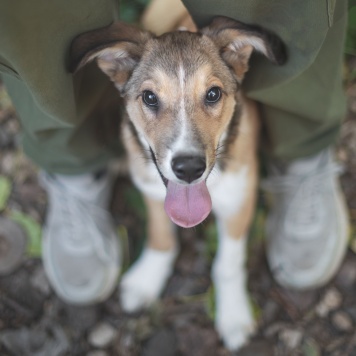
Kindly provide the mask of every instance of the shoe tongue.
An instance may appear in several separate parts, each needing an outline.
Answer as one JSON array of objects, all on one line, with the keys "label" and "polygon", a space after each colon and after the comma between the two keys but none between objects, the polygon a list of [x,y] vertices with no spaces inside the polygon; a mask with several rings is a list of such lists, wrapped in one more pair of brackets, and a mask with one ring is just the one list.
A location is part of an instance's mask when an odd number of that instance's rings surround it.
[{"label": "shoe tongue", "polygon": [[165,208],[166,212],[173,222],[180,226],[187,228],[195,226],[204,220],[210,213],[212,206],[211,199],[205,181],[197,184],[189,185],[182,185],[169,181],[167,187],[167,193],[165,201]]}]

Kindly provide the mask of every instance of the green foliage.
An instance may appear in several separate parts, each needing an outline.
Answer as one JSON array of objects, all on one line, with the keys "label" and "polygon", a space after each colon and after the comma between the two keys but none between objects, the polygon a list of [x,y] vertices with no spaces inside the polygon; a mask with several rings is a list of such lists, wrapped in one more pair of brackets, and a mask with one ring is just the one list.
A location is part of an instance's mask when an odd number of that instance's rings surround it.
[{"label": "green foliage", "polygon": [[142,195],[141,194],[137,189],[133,187],[129,187],[125,192],[125,194],[124,198],[127,203],[129,207],[134,213],[136,215],[141,219],[146,222],[146,210]]},{"label": "green foliage", "polygon": [[32,257],[41,257],[41,239],[42,233],[41,226],[30,216],[18,211],[11,211],[9,214],[11,219],[18,223],[24,230],[27,234],[29,238],[28,249],[27,253]]},{"label": "green foliage", "polygon": [[215,296],[215,289],[213,283],[208,290],[206,296],[206,307],[207,313],[209,317],[211,320],[215,320],[216,315]]},{"label": "green foliage", "polygon": [[8,199],[11,193],[12,185],[10,181],[7,177],[0,175],[0,211],[4,210],[6,206]]},{"label": "green foliage", "polygon": [[206,237],[206,253],[209,260],[210,263],[213,259],[217,250],[218,240],[217,235],[218,237],[217,226],[215,222],[216,221],[210,221],[209,224],[204,227],[204,234]]},{"label": "green foliage", "polygon": [[119,238],[121,252],[122,264],[122,274],[128,270],[130,263],[129,242],[128,239],[129,239],[127,230],[125,226],[120,224],[117,228],[117,234]]},{"label": "green foliage", "polygon": [[0,110],[7,110],[11,108],[12,106],[11,100],[7,92],[6,91],[4,86],[3,86],[0,81]]},{"label": "green foliage", "polygon": [[318,356],[322,353],[320,353],[320,348],[317,342],[313,339],[309,338],[303,343],[302,348],[302,355],[305,356]]},{"label": "green foliage", "polygon": [[349,246],[354,253],[356,253],[356,228],[354,224],[349,224]]},{"label": "green foliage", "polygon": [[120,19],[126,22],[130,22],[133,23],[138,22],[141,15],[146,5],[148,4],[149,0],[122,0],[120,3]]},{"label": "green foliage", "polygon": [[260,243],[264,240],[265,236],[264,228],[265,228],[266,211],[265,208],[262,203],[260,199],[256,206],[255,214],[250,229],[248,241],[248,252],[250,253],[254,246],[258,245]]},{"label": "green foliage", "polygon": [[346,40],[345,47],[345,52],[348,54],[352,55],[356,55],[356,6],[352,6],[349,10],[348,19],[348,24]]},{"label": "green foliage", "polygon": [[252,311],[253,320],[258,321],[261,319],[262,311],[260,307],[257,303],[252,297],[250,293],[249,296],[249,301],[250,307]]}]

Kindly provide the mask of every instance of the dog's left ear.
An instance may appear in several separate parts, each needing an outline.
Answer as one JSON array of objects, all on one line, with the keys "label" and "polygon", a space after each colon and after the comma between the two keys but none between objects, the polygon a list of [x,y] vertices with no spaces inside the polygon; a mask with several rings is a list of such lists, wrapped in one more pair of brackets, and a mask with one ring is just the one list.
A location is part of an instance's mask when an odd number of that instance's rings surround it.
[{"label": "dog's left ear", "polygon": [[201,33],[210,37],[219,49],[223,59],[233,68],[236,76],[239,81],[243,80],[244,75],[248,69],[248,62],[251,55],[254,50],[263,54],[272,62],[276,64],[281,65],[285,63],[287,58],[285,46],[281,40],[274,34],[257,26],[247,25],[226,17],[220,16],[214,18],[210,25],[201,29]]},{"label": "dog's left ear", "polygon": [[120,22],[114,22],[110,26],[84,33],[76,37],[71,44],[70,53],[69,71],[73,73],[80,69],[89,62],[96,60],[99,67],[112,80],[120,91],[128,79],[131,73],[139,61],[142,55],[144,45],[153,35],[134,26]]}]

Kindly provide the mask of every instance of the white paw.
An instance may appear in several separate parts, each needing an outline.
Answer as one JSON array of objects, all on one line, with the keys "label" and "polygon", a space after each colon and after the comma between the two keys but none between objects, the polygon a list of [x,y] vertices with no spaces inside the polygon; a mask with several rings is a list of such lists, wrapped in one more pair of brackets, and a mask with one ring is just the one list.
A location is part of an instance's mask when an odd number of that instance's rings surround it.
[{"label": "white paw", "polygon": [[232,351],[236,351],[248,342],[249,338],[254,332],[255,328],[255,324],[252,313],[245,284],[245,273],[244,269],[233,268],[231,264],[229,270],[222,264],[216,264],[213,273],[213,278],[215,285],[216,307],[216,314],[215,327],[224,343],[227,348]]},{"label": "white paw", "polygon": [[226,347],[232,351],[236,351],[248,342],[250,336],[254,333],[255,325],[249,305],[246,296],[242,296],[237,294],[229,294],[227,295],[223,293],[218,299],[217,304],[217,312],[215,324],[217,330]]},{"label": "white paw", "polygon": [[216,316],[215,325],[218,332],[226,347],[231,351],[235,351],[242,347],[246,343],[255,330],[255,326],[248,298],[246,287],[246,275],[244,267],[245,255],[245,238],[235,240],[225,236],[220,238],[219,248],[213,266],[212,275],[215,286],[216,304]]},{"label": "white paw", "polygon": [[121,294],[121,305],[126,312],[135,312],[150,305],[158,299],[164,288],[167,281],[173,270],[173,265],[177,254],[177,250],[165,251],[160,251],[146,248],[139,258],[122,278],[120,286]]}]

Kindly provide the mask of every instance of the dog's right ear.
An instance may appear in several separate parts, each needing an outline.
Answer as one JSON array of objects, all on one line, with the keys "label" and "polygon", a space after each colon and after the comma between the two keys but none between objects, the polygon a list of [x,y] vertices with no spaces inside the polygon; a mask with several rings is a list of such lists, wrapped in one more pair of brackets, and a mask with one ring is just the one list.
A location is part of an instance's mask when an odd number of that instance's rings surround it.
[{"label": "dog's right ear", "polygon": [[114,83],[120,91],[128,79],[130,74],[139,61],[142,55],[144,45],[153,35],[134,26],[120,22],[114,22],[110,26],[84,33],[76,37],[71,44],[69,70],[73,73],[77,71],[90,61],[96,60],[99,67]]}]

